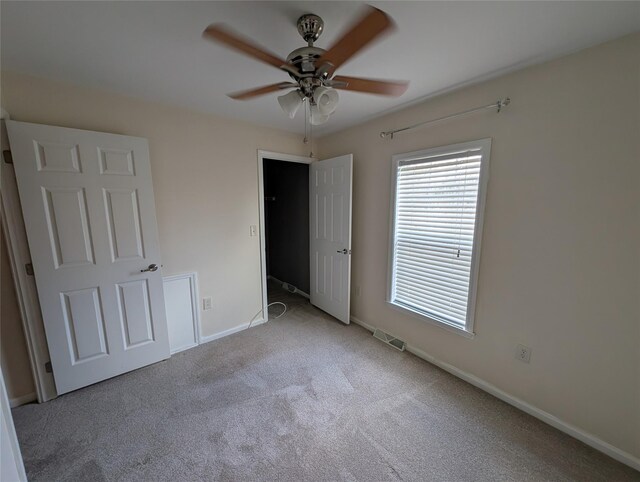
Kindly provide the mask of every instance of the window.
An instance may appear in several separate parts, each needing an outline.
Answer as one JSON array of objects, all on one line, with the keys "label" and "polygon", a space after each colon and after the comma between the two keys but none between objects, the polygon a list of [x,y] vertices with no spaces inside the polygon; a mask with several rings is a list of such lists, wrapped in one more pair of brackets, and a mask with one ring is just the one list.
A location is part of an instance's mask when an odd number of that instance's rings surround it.
[{"label": "window", "polygon": [[482,217],[487,182],[491,139],[472,142],[394,156],[392,175],[392,220],[389,295],[389,302],[395,307],[471,337],[473,331],[473,320],[475,308],[475,293],[482,228]]}]

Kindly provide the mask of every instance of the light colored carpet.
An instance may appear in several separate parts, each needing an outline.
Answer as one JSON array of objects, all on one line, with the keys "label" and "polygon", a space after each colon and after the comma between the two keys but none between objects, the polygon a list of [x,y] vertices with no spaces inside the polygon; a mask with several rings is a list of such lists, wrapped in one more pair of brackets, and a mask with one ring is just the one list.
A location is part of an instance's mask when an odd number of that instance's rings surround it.
[{"label": "light colored carpet", "polygon": [[[197,480],[358,480],[362,481],[489,480],[640,480],[640,474],[414,356],[388,348],[359,326],[344,326],[298,297],[270,287],[271,300],[284,298],[290,306],[287,314],[278,320],[190,350],[155,365],[82,389],[41,405],[26,405],[12,411],[30,481],[82,480],[95,482],[106,480],[186,481]],[[278,315],[280,306],[273,306],[271,315]]]}]

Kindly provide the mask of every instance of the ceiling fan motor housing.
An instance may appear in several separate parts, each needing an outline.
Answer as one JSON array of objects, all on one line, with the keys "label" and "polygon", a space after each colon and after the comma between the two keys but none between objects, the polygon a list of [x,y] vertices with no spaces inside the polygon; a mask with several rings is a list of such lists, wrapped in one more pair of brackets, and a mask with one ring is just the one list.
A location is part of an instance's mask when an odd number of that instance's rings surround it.
[{"label": "ceiling fan motor housing", "polygon": [[321,57],[326,51],[323,49],[316,47],[311,46],[299,48],[291,52],[287,57],[287,62],[297,67],[302,74],[312,74],[315,72],[316,68],[315,64],[317,59]]}]

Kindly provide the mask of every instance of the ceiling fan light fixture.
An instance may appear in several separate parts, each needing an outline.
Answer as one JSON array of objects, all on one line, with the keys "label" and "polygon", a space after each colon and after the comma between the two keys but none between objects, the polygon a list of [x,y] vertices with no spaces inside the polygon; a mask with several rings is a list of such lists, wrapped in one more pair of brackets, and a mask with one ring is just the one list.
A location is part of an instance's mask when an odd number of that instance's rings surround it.
[{"label": "ceiling fan light fixture", "polygon": [[283,95],[278,97],[278,101],[281,107],[286,114],[292,119],[294,118],[297,112],[303,103],[303,98],[299,90],[295,90]]},{"label": "ceiling fan light fixture", "polygon": [[286,58],[282,58],[264,49],[258,42],[252,41],[235,33],[223,24],[217,23],[209,25],[203,33],[204,37],[245,54],[254,59],[288,73],[293,82],[281,82],[227,95],[233,99],[245,100],[285,89],[297,89],[278,97],[278,102],[285,113],[293,119],[302,105],[308,102],[310,109],[305,109],[305,132],[309,121],[313,125],[325,124],[337,107],[340,98],[336,89],[357,92],[390,96],[400,96],[406,91],[408,82],[341,76],[334,76],[336,70],[385,33],[394,29],[393,20],[381,10],[371,6],[365,6],[360,16],[333,45],[326,49],[315,47],[314,43],[324,29],[324,21],[316,14],[306,14],[299,18],[297,23],[298,31],[308,45],[293,50]]},{"label": "ceiling fan light fixture", "polygon": [[336,109],[338,104],[339,98],[338,92],[335,89],[322,86],[316,88],[313,95],[314,101],[318,108],[319,113],[324,116],[330,116]]},{"label": "ceiling fan light fixture", "polygon": [[325,115],[321,113],[319,107],[316,105],[311,105],[310,112],[310,121],[312,125],[320,125],[326,123],[329,119],[329,115]]}]

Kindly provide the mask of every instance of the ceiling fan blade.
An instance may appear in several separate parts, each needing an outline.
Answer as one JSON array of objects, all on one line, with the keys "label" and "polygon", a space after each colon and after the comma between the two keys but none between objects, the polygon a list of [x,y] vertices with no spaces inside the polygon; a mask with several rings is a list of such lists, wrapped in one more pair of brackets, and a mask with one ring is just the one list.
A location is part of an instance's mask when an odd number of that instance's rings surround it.
[{"label": "ceiling fan blade", "polygon": [[341,76],[335,76],[331,81],[331,86],[336,89],[353,91],[392,96],[400,96],[407,90],[409,82],[405,81],[388,81],[355,77]]},{"label": "ceiling fan blade", "polygon": [[295,67],[284,60],[270,53],[252,41],[236,34],[222,24],[211,24],[203,33],[203,37],[216,41],[234,49],[244,53],[249,56],[282,70],[293,73],[295,75],[299,75],[299,71]]},{"label": "ceiling fan blade", "polygon": [[380,10],[368,5],[366,14],[357,22],[318,60],[317,65],[321,66],[326,63],[330,64],[328,71],[330,74],[368,44],[385,32],[391,30],[394,26],[393,22],[390,17]]},{"label": "ceiling fan blade", "polygon": [[230,97],[237,100],[245,100],[262,95],[273,92],[285,89],[298,87],[298,85],[294,83],[290,82],[282,82],[261,87],[233,93],[227,95]]}]

